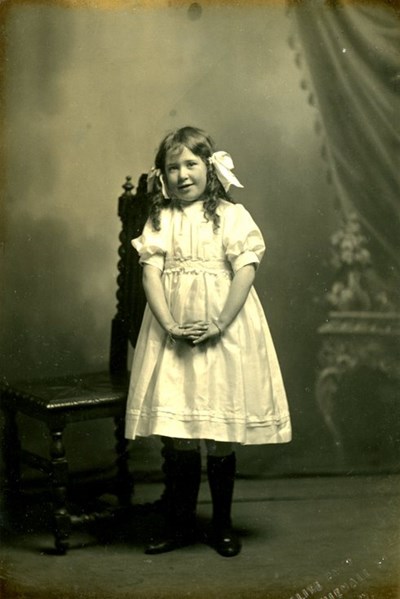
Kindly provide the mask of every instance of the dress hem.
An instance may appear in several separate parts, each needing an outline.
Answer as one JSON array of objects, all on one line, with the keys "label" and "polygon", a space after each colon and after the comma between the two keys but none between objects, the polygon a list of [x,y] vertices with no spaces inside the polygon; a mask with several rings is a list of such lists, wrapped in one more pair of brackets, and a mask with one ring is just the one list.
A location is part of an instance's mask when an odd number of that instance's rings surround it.
[{"label": "dress hem", "polygon": [[290,416],[275,424],[266,424],[248,425],[237,422],[233,423],[210,421],[191,421],[187,423],[183,421],[160,419],[162,418],[148,420],[127,418],[125,432],[126,438],[133,440],[137,437],[147,437],[156,435],[174,438],[197,439],[211,439],[216,441],[237,443],[245,445],[277,444],[290,442],[292,438]]}]

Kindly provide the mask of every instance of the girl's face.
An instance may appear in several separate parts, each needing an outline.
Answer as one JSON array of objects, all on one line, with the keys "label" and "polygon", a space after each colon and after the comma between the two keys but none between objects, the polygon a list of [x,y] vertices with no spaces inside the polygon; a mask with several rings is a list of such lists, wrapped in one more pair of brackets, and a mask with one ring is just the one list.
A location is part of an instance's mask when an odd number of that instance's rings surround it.
[{"label": "girl's face", "polygon": [[170,150],[166,153],[165,167],[166,181],[168,189],[171,195],[183,202],[191,203],[201,198],[204,194],[207,182],[207,167],[201,158],[193,153],[185,146],[181,152]]}]

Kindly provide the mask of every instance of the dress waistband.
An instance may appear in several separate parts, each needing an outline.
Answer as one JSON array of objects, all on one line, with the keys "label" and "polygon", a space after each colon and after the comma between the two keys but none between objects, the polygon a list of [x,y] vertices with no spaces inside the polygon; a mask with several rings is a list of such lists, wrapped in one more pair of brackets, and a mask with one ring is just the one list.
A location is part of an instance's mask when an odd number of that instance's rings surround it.
[{"label": "dress waistband", "polygon": [[231,268],[228,261],[221,259],[208,260],[200,259],[189,259],[167,258],[164,267],[164,272],[213,272],[223,271],[231,274]]}]

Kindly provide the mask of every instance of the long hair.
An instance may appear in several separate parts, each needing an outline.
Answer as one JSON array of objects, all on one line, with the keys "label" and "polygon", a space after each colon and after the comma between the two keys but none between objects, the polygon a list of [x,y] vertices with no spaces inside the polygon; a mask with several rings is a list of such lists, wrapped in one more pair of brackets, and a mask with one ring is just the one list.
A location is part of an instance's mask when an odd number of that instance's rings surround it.
[{"label": "long hair", "polygon": [[[165,163],[167,154],[170,150],[180,152],[185,147],[189,149],[192,153],[200,157],[206,165],[207,171],[207,181],[205,191],[205,198],[203,202],[204,214],[206,219],[213,222],[213,228],[215,232],[218,228],[220,218],[216,211],[221,199],[234,203],[228,192],[226,191],[217,177],[213,166],[208,160],[216,149],[212,138],[200,129],[190,126],[186,126],[168,134],[162,141],[157,152],[155,160],[155,168],[160,169],[165,181],[166,176]],[[151,202],[149,214],[154,230],[161,230],[160,215],[162,208],[175,205],[174,199],[167,199],[163,197],[160,181],[156,177],[154,185],[154,189],[150,196]]]}]

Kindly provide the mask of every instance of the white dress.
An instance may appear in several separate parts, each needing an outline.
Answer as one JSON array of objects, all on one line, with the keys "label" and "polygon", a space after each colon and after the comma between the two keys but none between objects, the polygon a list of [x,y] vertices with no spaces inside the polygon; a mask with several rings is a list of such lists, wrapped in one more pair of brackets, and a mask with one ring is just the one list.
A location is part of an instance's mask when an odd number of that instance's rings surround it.
[{"label": "white dress", "polygon": [[[158,435],[181,438],[208,439],[248,444],[283,443],[291,441],[291,426],[286,396],[279,365],[266,319],[256,291],[253,286],[243,307],[221,338],[194,347],[185,340],[172,343],[147,306],[144,315],[133,359],[126,417],[126,437]],[[205,219],[202,201],[196,201],[181,208],[166,208],[161,211],[161,231],[154,231],[150,222],[146,223],[142,235],[131,242],[140,255],[140,263],[154,265],[162,271],[162,281],[169,309],[177,323],[216,319],[222,310],[235,272],[247,263],[258,265],[265,249],[261,232],[243,205],[222,201],[218,208],[220,227],[214,232],[212,222]]]}]

